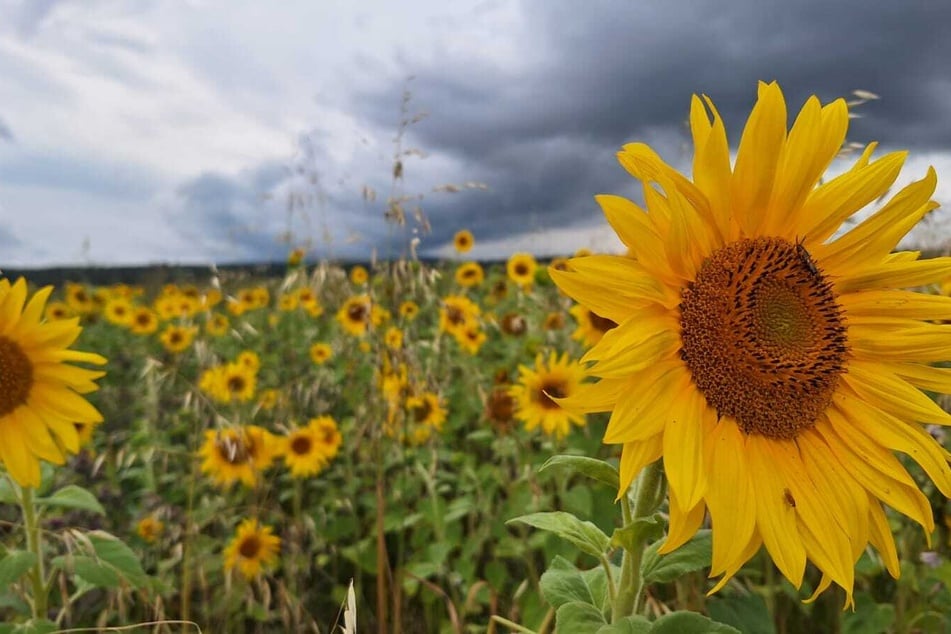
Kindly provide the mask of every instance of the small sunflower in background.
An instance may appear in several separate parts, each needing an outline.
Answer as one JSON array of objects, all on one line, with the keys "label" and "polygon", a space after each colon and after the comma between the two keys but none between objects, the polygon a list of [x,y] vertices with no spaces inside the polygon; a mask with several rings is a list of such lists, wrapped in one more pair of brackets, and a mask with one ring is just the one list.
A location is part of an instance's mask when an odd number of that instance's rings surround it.
[{"label": "small sunflower in background", "polygon": [[278,310],[282,312],[291,312],[295,310],[299,307],[299,297],[297,293],[291,292],[287,293],[282,293],[278,299]]},{"label": "small sunflower in background", "polygon": [[482,266],[476,262],[467,262],[457,267],[454,277],[457,284],[465,288],[471,288],[482,284],[485,276]]},{"label": "small sunflower in background", "polygon": [[254,398],[256,387],[256,373],[257,367],[238,361],[225,364],[218,376],[218,384],[216,392],[221,395],[221,402],[249,402]]},{"label": "small sunflower in background", "polygon": [[143,306],[133,309],[132,317],[129,326],[132,333],[139,335],[147,335],[152,334],[158,330],[159,322],[158,314],[150,308]]},{"label": "small sunflower in background", "polygon": [[269,411],[273,409],[278,405],[281,396],[279,390],[272,388],[261,390],[261,391],[258,397],[257,404],[260,409],[264,411]]},{"label": "small sunflower in background", "polygon": [[367,283],[369,278],[369,274],[366,268],[361,265],[356,265],[351,268],[349,275],[350,281],[355,285],[361,286]]},{"label": "small sunflower in background", "polygon": [[565,325],[565,320],[564,315],[560,312],[549,312],[546,316],[543,325],[543,329],[547,331],[554,331],[562,329]]},{"label": "small sunflower in background", "polygon": [[531,254],[522,252],[513,254],[508,260],[506,268],[508,277],[511,281],[521,288],[526,289],[530,287],[533,283],[537,267],[537,263],[535,259]]},{"label": "small sunflower in background", "polygon": [[471,355],[476,355],[487,340],[487,335],[477,323],[468,325],[464,328],[455,332],[454,337],[457,342],[462,349]]},{"label": "small sunflower in background", "polygon": [[306,254],[306,250],[302,247],[298,247],[290,251],[287,257],[287,267],[296,267],[302,264],[303,261]]},{"label": "small sunflower in background", "polygon": [[67,454],[77,453],[80,445],[75,423],[92,424],[102,422],[102,416],[82,395],[98,390],[96,382],[105,372],[77,367],[66,362],[73,362],[103,365],[107,359],[97,354],[68,348],[82,332],[77,319],[48,322],[42,321],[45,305],[53,289],[50,285],[41,289],[28,298],[27,282],[21,277],[13,285],[6,279],[0,279],[0,460],[11,477],[21,486],[37,488],[40,484],[40,460],[58,465],[64,463]]},{"label": "small sunflower in background", "polygon": [[131,301],[125,297],[113,297],[108,300],[103,310],[103,314],[110,323],[124,327],[130,326],[134,311]]},{"label": "small sunflower in background", "polygon": [[608,318],[602,317],[583,305],[577,304],[569,310],[570,314],[574,317],[577,323],[577,327],[572,333],[571,338],[580,341],[587,347],[593,346],[599,342],[605,333],[618,326],[618,324]]},{"label": "small sunflower in background", "polygon": [[406,300],[399,305],[399,315],[409,321],[415,320],[419,312],[419,306],[414,301]]},{"label": "small sunflower in background", "polygon": [[73,425],[77,434],[80,448],[86,447],[92,443],[93,433],[100,423],[101,422],[74,422]]},{"label": "small sunflower in background", "polygon": [[540,353],[536,358],[534,368],[523,365],[519,366],[519,382],[509,388],[511,395],[517,403],[516,418],[524,422],[526,430],[531,431],[540,427],[544,433],[557,439],[564,438],[570,430],[571,425],[584,426],[585,416],[574,411],[568,411],[553,399],[567,398],[577,394],[586,373],[580,364],[570,359],[567,352],[559,356],[553,351],[547,360]]},{"label": "small sunflower in background", "polygon": [[212,337],[218,337],[226,335],[230,327],[230,320],[226,315],[219,313],[213,313],[205,324],[205,332]]},{"label": "small sunflower in background", "polygon": [[347,333],[356,336],[364,336],[370,327],[382,323],[384,315],[373,305],[369,295],[363,294],[347,299],[342,307],[338,310],[336,318]]},{"label": "small sunflower in background", "polygon": [[83,284],[73,283],[66,283],[65,295],[66,303],[73,312],[80,315],[85,315],[95,311],[96,305],[92,295],[89,291]]},{"label": "small sunflower in background", "polygon": [[73,317],[75,315],[71,308],[64,301],[52,301],[47,304],[44,312],[45,316],[48,321],[56,321]]},{"label": "small sunflower in background", "polygon": [[481,310],[478,305],[466,297],[459,295],[449,295],[442,299],[439,315],[439,331],[451,334],[461,333],[472,326],[477,325]]},{"label": "small sunflower in background", "polygon": [[316,342],[309,347],[309,355],[312,361],[317,365],[322,365],[328,361],[333,355],[333,350],[330,344],[323,342]]},{"label": "small sunflower in background", "polygon": [[280,552],[281,539],[273,533],[273,527],[260,525],[256,519],[245,519],[238,527],[235,535],[224,551],[224,569],[229,572],[235,569],[247,580],[251,580],[265,571],[271,570],[277,565]]},{"label": "small sunflower in background", "polygon": [[317,474],[337,455],[342,439],[335,421],[329,415],[310,419],[307,425],[290,431],[284,439],[282,455],[285,463],[294,478],[303,478],[312,476]]},{"label": "small sunflower in background", "polygon": [[612,411],[603,442],[622,445],[619,495],[624,495],[640,469],[661,458],[669,486],[670,529],[660,554],[672,551],[693,537],[709,512],[713,533],[711,576],[722,576],[713,590],[720,590],[763,545],[786,579],[799,589],[808,560],[823,572],[814,597],[834,583],[845,590],[847,605],[853,605],[854,565],[870,543],[878,550],[891,576],[899,576],[899,560],[883,504],[915,520],[929,536],[935,525],[929,502],[893,451],[900,451],[918,463],[944,496],[951,496],[951,475],[946,452],[921,425],[951,423],[951,417],[922,390],[951,394],[951,374],[931,364],[951,360],[951,327],[939,322],[951,318],[951,299],[899,289],[940,283],[951,275],[951,258],[919,259],[918,253],[893,251],[906,233],[934,208],[935,170],[908,185],[861,223],[848,222],[859,210],[888,194],[900,172],[907,153],[894,152],[872,160],[876,144],[870,144],[850,170],[823,182],[822,175],[843,146],[850,116],[842,98],[825,105],[810,96],[788,131],[786,101],[777,83],[761,84],[733,163],[723,122],[710,99],[693,96],[689,121],[694,143],[693,181],[681,175],[643,143],[627,144],[618,155],[621,165],[643,184],[646,210],[620,196],[597,197],[607,218],[633,257],[596,255],[570,260],[568,272],[549,271],[557,285],[579,303],[615,324],[584,357],[589,375],[601,378],[561,404],[584,411]]},{"label": "small sunflower in background", "polygon": [[197,454],[203,459],[201,470],[212,478],[218,485],[227,487],[239,481],[250,488],[257,483],[260,473],[271,465],[279,450],[277,439],[268,431],[260,427],[251,425],[220,430],[209,430],[205,432],[205,440]]},{"label": "small sunflower in background", "polygon": [[460,230],[455,235],[453,239],[453,245],[456,252],[461,254],[469,252],[474,245],[474,237],[471,231],[467,230]]},{"label": "small sunflower in background", "polygon": [[162,332],[160,336],[160,340],[166,351],[177,354],[186,350],[191,346],[197,331],[197,328],[191,326],[173,325],[168,325]]},{"label": "small sunflower in background", "polygon": [[388,328],[384,336],[384,342],[386,346],[392,350],[400,350],[403,346],[404,335],[401,329],[394,326],[389,328]]},{"label": "small sunflower in background", "polygon": [[163,522],[151,515],[143,518],[137,522],[136,531],[140,538],[147,543],[151,544],[157,541],[163,535],[165,526]]}]

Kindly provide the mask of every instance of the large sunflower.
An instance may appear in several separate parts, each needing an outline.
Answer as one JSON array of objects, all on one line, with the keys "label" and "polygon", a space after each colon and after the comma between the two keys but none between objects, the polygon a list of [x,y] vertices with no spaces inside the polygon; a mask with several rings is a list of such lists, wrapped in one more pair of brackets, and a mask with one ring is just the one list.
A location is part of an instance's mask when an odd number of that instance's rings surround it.
[{"label": "large sunflower", "polygon": [[272,568],[277,564],[281,541],[278,536],[274,535],[272,527],[260,525],[256,519],[245,519],[238,527],[235,535],[224,551],[224,566],[227,571],[237,568],[244,577],[249,580],[260,574],[262,570]]},{"label": "large sunflower", "polygon": [[613,411],[603,441],[622,445],[621,495],[642,467],[662,457],[670,488],[670,530],[663,553],[679,547],[695,533],[708,511],[713,525],[712,575],[722,575],[716,591],[763,545],[786,578],[799,588],[808,559],[824,573],[817,594],[833,582],[845,589],[851,605],[855,561],[870,541],[882,555],[891,575],[898,576],[898,560],[882,503],[914,519],[930,534],[935,527],[928,501],[892,451],[902,451],[918,462],[944,495],[951,494],[948,454],[921,428],[922,423],[951,424],[951,417],[920,390],[951,392],[951,370],[929,365],[951,357],[951,326],[934,323],[951,318],[951,299],[897,289],[939,282],[951,274],[951,257],[918,261],[918,253],[891,253],[900,239],[936,204],[930,200],[936,184],[934,171],[903,189],[868,219],[840,233],[845,221],[891,188],[907,154],[895,151],[872,162],[872,143],[849,171],[816,186],[845,139],[849,113],[842,99],[824,106],[811,96],[787,133],[786,103],[777,84],[760,84],[758,100],[743,132],[733,167],[723,123],[710,100],[693,97],[690,120],[695,149],[692,181],[677,173],[644,144],[628,144],[619,154],[620,163],[644,184],[645,208],[613,195],[598,198],[608,220],[630,250],[630,257],[598,255],[570,260],[570,271],[549,271],[561,289],[595,313],[618,324],[584,358],[590,374],[602,380],[561,403],[588,411]]},{"label": "large sunflower", "polygon": [[16,482],[25,487],[37,487],[41,483],[39,459],[55,464],[63,464],[67,453],[77,453],[80,445],[75,423],[88,424],[102,422],[102,416],[82,395],[99,389],[94,381],[105,374],[101,371],[95,371],[72,366],[69,362],[103,364],[107,361],[101,355],[69,349],[82,330],[76,318],[46,322],[42,320],[46,303],[53,289],[49,286],[37,291],[27,303],[27,283],[21,278],[11,285],[7,279],[0,279],[0,461]]}]

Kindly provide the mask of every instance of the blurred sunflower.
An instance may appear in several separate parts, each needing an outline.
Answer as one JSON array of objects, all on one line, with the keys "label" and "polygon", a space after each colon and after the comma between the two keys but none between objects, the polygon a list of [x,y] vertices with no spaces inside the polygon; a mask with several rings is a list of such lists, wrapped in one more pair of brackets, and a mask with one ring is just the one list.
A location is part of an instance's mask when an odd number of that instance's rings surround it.
[{"label": "blurred sunflower", "polygon": [[292,430],[284,440],[283,457],[286,464],[294,478],[305,478],[319,473],[336,454],[342,441],[335,422],[332,418],[325,416],[311,419],[306,426]]},{"label": "blurred sunflower", "polygon": [[709,511],[713,527],[712,575],[722,575],[715,592],[763,545],[784,576],[798,589],[808,559],[824,573],[816,595],[834,582],[845,590],[847,606],[853,604],[854,563],[871,541],[895,577],[900,566],[882,503],[914,519],[930,534],[935,526],[930,505],[893,451],[905,453],[919,464],[945,496],[951,494],[948,454],[920,425],[924,423],[951,424],[951,417],[921,390],[951,393],[949,370],[930,365],[951,358],[951,326],[934,323],[951,317],[951,299],[897,289],[940,282],[951,274],[951,258],[918,259],[918,253],[892,252],[899,240],[937,204],[930,200],[937,182],[934,171],[907,186],[863,222],[842,227],[856,212],[889,192],[907,155],[897,151],[871,162],[872,143],[849,171],[819,184],[822,174],[841,148],[848,124],[848,108],[841,98],[823,107],[815,96],[808,99],[788,133],[786,104],[779,86],[762,83],[732,166],[724,125],[710,99],[693,98],[690,120],[695,149],[692,182],[675,171],[644,144],[629,144],[618,154],[622,166],[643,182],[647,210],[614,195],[598,197],[608,219],[634,257],[597,255],[570,261],[571,272],[551,271],[560,288],[594,312],[617,323],[584,357],[590,374],[602,380],[562,403],[586,411],[613,411],[603,441],[621,444],[621,496],[642,467],[662,457],[669,485],[670,531],[661,552],[669,552],[690,539]]},{"label": "blurred sunflower", "polygon": [[456,283],[465,288],[469,288],[481,285],[484,280],[484,271],[481,265],[476,262],[467,262],[457,267],[454,275]]},{"label": "blurred sunflower", "polygon": [[508,278],[518,286],[522,288],[528,288],[533,284],[537,265],[535,258],[530,253],[515,253],[508,259],[506,267]]},{"label": "blurred sunflower", "polygon": [[384,342],[387,347],[393,350],[400,350],[403,345],[403,331],[396,327],[389,327],[384,336]]},{"label": "blurred sunflower", "polygon": [[454,335],[457,342],[463,350],[472,355],[477,354],[487,339],[485,332],[476,324],[471,324],[461,330],[457,331]]},{"label": "blurred sunflower", "polygon": [[552,331],[559,330],[565,326],[565,320],[563,314],[560,312],[551,312],[546,315],[543,325],[543,328],[547,331]]},{"label": "blurred sunflower", "polygon": [[69,318],[75,316],[72,310],[65,302],[59,301],[52,301],[48,303],[44,312],[45,316],[48,321],[55,321]]},{"label": "blurred sunflower", "polygon": [[102,416],[82,395],[99,389],[94,382],[106,373],[72,366],[69,362],[89,363],[99,365],[106,363],[106,359],[97,354],[69,349],[82,330],[77,318],[48,322],[42,321],[45,305],[53,289],[50,285],[40,289],[27,302],[27,283],[21,278],[11,285],[7,279],[0,279],[0,461],[13,479],[23,487],[37,487],[40,483],[40,459],[55,464],[63,464],[68,453],[76,453],[79,449],[79,440],[74,423],[99,423]]},{"label": "blurred sunflower", "polygon": [[269,411],[276,407],[280,399],[280,393],[277,389],[269,388],[261,391],[258,398],[257,404],[260,409],[264,411]]},{"label": "blurred sunflower", "polygon": [[351,268],[349,275],[350,281],[355,285],[361,286],[366,284],[369,278],[369,274],[366,268],[360,265],[356,265]]},{"label": "blurred sunflower", "polygon": [[158,315],[151,309],[141,305],[133,310],[132,317],[130,324],[130,329],[132,333],[140,335],[146,335],[151,334],[157,331],[159,323]]},{"label": "blurred sunflower", "polygon": [[442,298],[439,317],[439,331],[451,334],[461,333],[473,325],[477,325],[477,321],[481,311],[479,306],[466,297],[457,295],[450,295]]},{"label": "blurred sunflower", "polygon": [[220,430],[209,430],[205,432],[205,440],[197,454],[203,459],[201,470],[212,478],[218,485],[227,487],[239,480],[248,487],[255,485],[260,473],[271,465],[279,449],[277,440],[271,433],[260,427],[251,425]]},{"label": "blurred sunflower", "polygon": [[410,321],[415,319],[419,312],[419,307],[415,302],[408,300],[401,303],[399,307],[399,314],[406,319]]},{"label": "blurred sunflower", "polygon": [[439,395],[433,392],[427,391],[407,397],[405,403],[410,419],[414,424],[426,426],[438,431],[441,430],[446,418],[446,410]]},{"label": "blurred sunflower", "polygon": [[251,349],[240,352],[236,359],[236,363],[246,368],[255,374],[260,369],[261,363],[259,354]]},{"label": "blurred sunflower", "polygon": [[599,342],[605,333],[618,326],[615,322],[599,315],[581,304],[577,304],[569,310],[570,314],[574,317],[578,325],[571,335],[572,339],[580,341],[587,347],[592,346]]},{"label": "blurred sunflower", "polygon": [[299,296],[295,293],[284,293],[279,296],[278,303],[278,309],[282,312],[290,312],[296,310],[299,305]]},{"label": "blurred sunflower", "polygon": [[227,402],[249,402],[254,398],[256,387],[256,368],[244,363],[239,361],[225,364],[219,376],[219,393],[223,396],[222,401]]},{"label": "blurred sunflower", "polygon": [[79,448],[85,447],[92,442],[93,432],[100,422],[75,422],[73,423],[78,439]]},{"label": "blurred sunflower", "polygon": [[536,358],[534,368],[519,365],[519,382],[509,388],[511,396],[517,401],[516,417],[525,423],[525,428],[530,431],[540,426],[546,435],[562,438],[568,434],[571,424],[582,426],[585,421],[584,415],[564,409],[555,399],[567,398],[576,395],[584,377],[584,370],[579,363],[571,361],[566,352],[560,358],[553,351],[547,360],[540,353]]},{"label": "blurred sunflower", "polygon": [[159,337],[165,349],[171,353],[179,353],[188,349],[191,345],[195,336],[197,329],[191,326],[169,325],[163,331]]},{"label": "blurred sunflower", "polygon": [[219,313],[213,313],[205,324],[205,329],[206,333],[213,337],[219,337],[227,334],[230,327],[230,321],[227,316]]},{"label": "blurred sunflower", "polygon": [[273,568],[278,562],[281,540],[273,532],[272,527],[259,525],[257,519],[245,519],[238,527],[235,535],[224,551],[224,566],[226,571],[230,571],[236,568],[248,580],[255,578],[264,570]]},{"label": "blurred sunflower", "polygon": [[332,357],[333,353],[332,347],[328,344],[323,342],[317,342],[310,346],[309,351],[310,358],[315,364],[320,365],[324,364]]},{"label": "blurred sunflower", "polygon": [[453,244],[456,251],[461,254],[466,253],[471,250],[474,244],[474,237],[470,230],[460,230],[455,235],[453,239]]},{"label": "blurred sunflower", "polygon": [[139,521],[136,526],[136,532],[143,541],[150,544],[154,543],[164,533],[164,523],[153,516],[146,516]]},{"label": "blurred sunflower", "polygon": [[351,297],[347,299],[336,315],[337,321],[341,324],[345,331],[354,336],[361,336],[365,335],[372,321],[372,305],[369,295],[364,294]]},{"label": "blurred sunflower", "polygon": [[82,315],[94,312],[96,306],[92,296],[84,285],[76,283],[67,283],[65,292],[66,302],[69,307],[74,313]]},{"label": "blurred sunflower", "polygon": [[307,251],[303,248],[299,247],[290,251],[287,257],[287,267],[296,267],[300,265],[303,261]]}]

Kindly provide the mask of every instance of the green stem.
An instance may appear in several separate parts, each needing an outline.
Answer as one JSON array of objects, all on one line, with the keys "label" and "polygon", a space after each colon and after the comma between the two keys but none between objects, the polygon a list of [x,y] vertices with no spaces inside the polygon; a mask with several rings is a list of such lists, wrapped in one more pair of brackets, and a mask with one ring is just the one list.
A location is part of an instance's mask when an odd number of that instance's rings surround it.
[{"label": "green stem", "polygon": [[536,634],[535,631],[521,625],[503,617],[496,615],[492,615],[491,620],[509,628],[513,631],[525,634]]},{"label": "green stem", "polygon": [[32,597],[33,617],[38,620],[47,618],[48,606],[48,597],[45,582],[44,560],[42,550],[42,537],[33,496],[33,489],[29,487],[22,487],[20,499],[24,518],[28,550],[36,555],[36,562],[30,572],[30,576],[32,583]]},{"label": "green stem", "polygon": [[[646,543],[646,535],[638,538],[631,550],[625,549],[622,561],[621,577],[617,593],[612,608],[612,622],[616,622],[625,617],[639,613],[643,584],[640,573],[641,562]],[[634,484],[634,505],[632,510],[626,494],[622,498],[622,512],[626,526],[654,512],[659,504],[663,473],[661,461],[658,460],[641,471]]]}]

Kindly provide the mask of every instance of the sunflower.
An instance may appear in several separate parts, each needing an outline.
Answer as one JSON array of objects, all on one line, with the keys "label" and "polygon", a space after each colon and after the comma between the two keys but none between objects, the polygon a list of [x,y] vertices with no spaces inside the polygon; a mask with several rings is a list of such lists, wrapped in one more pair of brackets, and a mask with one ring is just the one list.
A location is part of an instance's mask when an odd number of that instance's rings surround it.
[{"label": "sunflower", "polygon": [[389,327],[384,336],[384,342],[387,347],[393,350],[400,350],[403,346],[404,335],[402,330],[396,327]]},{"label": "sunflower", "polygon": [[453,244],[456,251],[461,254],[470,251],[474,244],[474,237],[470,230],[460,230],[454,235]]},{"label": "sunflower", "polygon": [[262,410],[269,411],[275,408],[279,403],[281,396],[280,392],[276,389],[271,388],[265,389],[260,392],[257,402],[258,407]]},{"label": "sunflower", "polygon": [[259,354],[252,350],[247,350],[240,352],[236,359],[236,363],[240,364],[255,374],[260,368],[261,363]]},{"label": "sunflower", "polygon": [[241,362],[239,356],[239,361],[225,364],[218,376],[219,384],[217,392],[222,396],[222,402],[248,402],[254,398],[256,387],[256,368]]},{"label": "sunflower", "polygon": [[213,337],[219,337],[225,335],[228,331],[230,327],[230,321],[227,316],[219,313],[213,313],[205,324],[205,329],[206,333]]},{"label": "sunflower", "polygon": [[476,324],[472,324],[463,329],[455,333],[455,338],[460,347],[471,355],[476,355],[487,340],[487,336],[483,330]]},{"label": "sunflower", "polygon": [[454,275],[456,283],[465,288],[469,288],[481,285],[484,280],[484,271],[481,265],[476,262],[467,262],[457,267]]},{"label": "sunflower", "polygon": [[565,352],[560,358],[553,351],[547,360],[540,353],[536,358],[534,368],[519,365],[519,382],[509,388],[511,395],[517,403],[516,418],[524,422],[527,430],[531,431],[540,426],[547,435],[562,438],[568,434],[571,424],[582,426],[585,421],[584,415],[564,409],[555,399],[569,398],[577,393],[584,377],[584,370],[579,363],[571,361]]},{"label": "sunflower", "polygon": [[157,313],[148,307],[141,306],[133,309],[132,317],[129,326],[132,333],[140,335],[147,335],[156,332],[158,328],[159,322]]},{"label": "sunflower", "polygon": [[78,439],[79,448],[85,447],[92,442],[93,432],[99,424],[99,422],[75,422],[73,423]]},{"label": "sunflower", "polygon": [[741,138],[733,167],[723,122],[709,99],[693,98],[690,119],[695,149],[692,181],[677,173],[644,144],[627,144],[619,155],[621,164],[643,183],[647,210],[616,196],[599,197],[604,213],[634,257],[596,255],[570,261],[571,272],[551,272],[562,289],[592,311],[617,323],[583,358],[601,381],[562,403],[589,411],[613,411],[603,441],[622,445],[620,495],[643,466],[662,457],[670,488],[670,532],[661,552],[674,550],[693,536],[708,511],[713,525],[712,575],[722,575],[715,592],[763,545],[784,576],[798,589],[808,559],[824,573],[816,595],[834,582],[845,590],[851,606],[855,563],[869,542],[880,552],[890,573],[897,577],[900,567],[882,503],[912,518],[930,535],[935,525],[928,502],[893,451],[901,451],[917,461],[945,496],[951,494],[951,474],[944,450],[921,428],[922,423],[951,424],[951,417],[921,391],[951,392],[950,371],[930,365],[951,357],[951,326],[934,323],[951,317],[951,299],[898,289],[940,282],[951,273],[951,258],[918,259],[918,253],[891,253],[901,238],[936,204],[930,200],[937,183],[934,171],[904,188],[863,222],[844,225],[859,210],[887,193],[898,175],[907,153],[895,152],[872,161],[872,143],[849,171],[816,186],[845,139],[849,113],[843,99],[823,106],[815,96],[808,99],[788,133],[785,99],[776,83],[760,84],[758,99]]},{"label": "sunflower", "polygon": [[427,391],[419,394],[407,397],[405,403],[410,419],[414,424],[419,425],[427,426],[436,430],[441,430],[446,418],[446,410],[438,394]]},{"label": "sunflower", "polygon": [[209,430],[205,432],[205,441],[197,454],[204,459],[201,465],[201,470],[210,475],[215,482],[222,486],[229,486],[239,480],[247,486],[255,486],[259,473],[271,465],[279,448],[276,440],[271,433],[260,427],[254,425],[220,430]]},{"label": "sunflower", "polygon": [[462,332],[475,325],[481,312],[479,306],[464,296],[450,295],[443,298],[440,309],[439,330],[454,335]]},{"label": "sunflower", "polygon": [[79,440],[74,423],[97,423],[103,420],[100,414],[82,395],[99,389],[94,381],[103,376],[104,372],[85,369],[67,364],[73,362],[103,364],[107,361],[98,354],[77,351],[69,348],[82,331],[77,318],[47,322],[42,321],[45,305],[53,289],[50,285],[41,289],[27,301],[27,283],[21,278],[11,285],[7,279],[0,279],[0,461],[14,480],[24,487],[37,487],[40,483],[40,459],[55,464],[64,464],[66,453],[76,453],[79,449]]},{"label": "sunflower", "polygon": [[66,302],[58,301],[52,301],[48,303],[44,312],[45,316],[48,321],[55,321],[69,318],[75,316],[72,310]]},{"label": "sunflower", "polygon": [[272,527],[259,525],[257,519],[245,519],[238,527],[235,535],[224,551],[224,566],[226,571],[230,571],[236,568],[248,580],[252,579],[260,574],[263,570],[272,568],[277,564],[281,541],[274,533]]},{"label": "sunflower", "polygon": [[290,312],[296,310],[299,305],[299,296],[295,293],[282,293],[278,299],[278,309],[283,312]]},{"label": "sunflower", "polygon": [[507,262],[507,272],[508,278],[518,286],[522,288],[526,288],[531,286],[534,280],[537,264],[535,259],[530,253],[516,253],[511,256]]},{"label": "sunflower", "polygon": [[517,312],[509,312],[504,315],[500,321],[499,326],[503,333],[515,336],[520,336],[525,334],[528,329],[528,324],[526,318]]},{"label": "sunflower", "polygon": [[290,251],[287,257],[287,267],[296,267],[300,265],[303,261],[307,251],[303,248],[299,247]]},{"label": "sunflower", "polygon": [[399,315],[411,322],[415,319],[419,312],[419,306],[414,302],[410,300],[406,300],[399,305]]},{"label": "sunflower", "polygon": [[174,353],[179,353],[188,349],[191,345],[197,330],[196,328],[188,326],[170,325],[165,328],[159,338],[167,352]]},{"label": "sunflower", "polygon": [[325,363],[332,357],[333,353],[332,347],[328,344],[323,342],[317,342],[310,346],[309,353],[311,359],[316,365],[321,365]]},{"label": "sunflower", "polygon": [[367,331],[371,323],[373,323],[373,307],[369,295],[364,294],[348,298],[338,312],[336,316],[338,322],[343,326],[344,330],[353,335],[358,336],[363,336]]},{"label": "sunflower", "polygon": [[355,285],[361,286],[366,284],[369,278],[369,274],[366,268],[360,265],[356,265],[350,269],[349,277],[350,281]]},{"label": "sunflower", "polygon": [[150,544],[155,542],[164,533],[164,523],[153,516],[146,516],[139,521],[136,526],[136,532],[143,541]]},{"label": "sunflower", "polygon": [[570,314],[574,317],[578,325],[571,335],[572,339],[580,341],[587,347],[592,346],[599,342],[605,333],[618,326],[616,322],[601,316],[583,305],[577,304],[569,310]]},{"label": "sunflower", "polygon": [[544,330],[549,331],[554,331],[559,330],[565,326],[565,320],[563,314],[560,312],[549,312],[546,316],[543,325]]},{"label": "sunflower", "polygon": [[84,285],[76,283],[67,283],[65,293],[66,303],[73,312],[77,314],[84,315],[95,311],[96,306],[93,297]]},{"label": "sunflower", "polygon": [[283,458],[293,477],[298,479],[318,474],[337,453],[342,440],[334,420],[328,416],[310,419],[307,426],[292,430],[284,440]]}]

